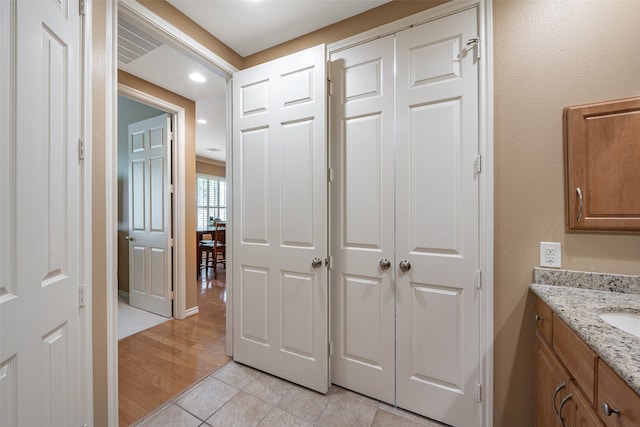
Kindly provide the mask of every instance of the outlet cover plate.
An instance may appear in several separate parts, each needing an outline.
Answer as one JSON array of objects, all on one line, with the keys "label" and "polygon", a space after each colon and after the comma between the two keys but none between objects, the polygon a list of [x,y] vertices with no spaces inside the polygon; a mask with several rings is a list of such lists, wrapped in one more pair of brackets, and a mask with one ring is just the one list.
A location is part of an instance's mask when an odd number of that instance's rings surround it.
[{"label": "outlet cover plate", "polygon": [[561,268],[561,244],[558,242],[540,242],[540,266],[544,267]]}]

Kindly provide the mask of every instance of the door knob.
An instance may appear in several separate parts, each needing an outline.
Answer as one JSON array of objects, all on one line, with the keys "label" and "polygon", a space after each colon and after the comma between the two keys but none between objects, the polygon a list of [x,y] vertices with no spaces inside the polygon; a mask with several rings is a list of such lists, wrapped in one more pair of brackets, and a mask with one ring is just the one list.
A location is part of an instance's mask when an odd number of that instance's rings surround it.
[{"label": "door knob", "polygon": [[399,267],[402,272],[406,272],[410,270],[411,269],[411,265],[409,261],[407,260],[404,260],[400,261]]},{"label": "door knob", "polygon": [[311,264],[314,269],[316,269],[322,266],[322,260],[319,258],[317,257],[313,259]]},{"label": "door knob", "polygon": [[389,269],[391,265],[391,261],[389,259],[385,258],[382,258],[379,263],[380,267],[383,271]]},{"label": "door knob", "polygon": [[130,241],[134,241],[135,239],[135,237],[130,235],[126,235],[128,236],[125,236],[125,240]]}]

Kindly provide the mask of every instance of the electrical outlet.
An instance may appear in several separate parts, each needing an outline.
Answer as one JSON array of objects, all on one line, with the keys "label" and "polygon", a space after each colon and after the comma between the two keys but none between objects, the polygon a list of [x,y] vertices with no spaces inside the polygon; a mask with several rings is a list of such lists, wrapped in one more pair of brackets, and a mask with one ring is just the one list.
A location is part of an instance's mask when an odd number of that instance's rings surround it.
[{"label": "electrical outlet", "polygon": [[545,267],[550,267],[561,268],[561,244],[557,242],[540,242],[540,266]]}]

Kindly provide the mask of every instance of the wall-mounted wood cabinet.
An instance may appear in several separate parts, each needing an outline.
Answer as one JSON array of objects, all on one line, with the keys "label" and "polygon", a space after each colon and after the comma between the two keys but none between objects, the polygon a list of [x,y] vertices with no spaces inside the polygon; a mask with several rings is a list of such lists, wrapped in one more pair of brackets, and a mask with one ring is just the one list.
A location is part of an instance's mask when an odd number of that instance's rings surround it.
[{"label": "wall-mounted wood cabinet", "polygon": [[640,97],[564,108],[566,179],[566,197],[567,229],[578,231],[640,231]]}]

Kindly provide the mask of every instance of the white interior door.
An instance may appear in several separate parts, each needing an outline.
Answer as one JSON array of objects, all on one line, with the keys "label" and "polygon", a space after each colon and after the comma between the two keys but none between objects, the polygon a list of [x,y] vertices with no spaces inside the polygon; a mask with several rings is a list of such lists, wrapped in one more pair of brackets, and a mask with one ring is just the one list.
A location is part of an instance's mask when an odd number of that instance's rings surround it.
[{"label": "white interior door", "polygon": [[[330,60],[333,93],[331,97],[332,126],[331,131],[331,165],[333,173],[331,188],[331,254],[334,261],[331,271],[332,332],[333,354],[331,360],[331,378],[333,383],[392,404],[395,400],[395,336],[394,201],[395,197],[394,178],[394,96],[395,88],[394,65],[394,35],[386,37],[332,54]],[[384,265],[385,258],[390,265]]]},{"label": "white interior door", "polygon": [[162,316],[172,317],[172,281],[170,180],[171,174],[171,116],[167,113],[162,115],[131,124],[128,128],[129,152],[129,218],[130,224],[129,243],[130,277],[129,302],[132,306],[149,311]]},{"label": "white interior door", "polygon": [[[233,79],[233,235],[234,319],[233,344],[235,360],[321,392],[328,389],[328,317],[327,271],[324,262],[327,252],[327,204],[326,97],[325,46],[319,46],[277,60],[235,73]],[[311,265],[315,258],[321,265]]]},{"label": "white interior door", "polygon": [[480,405],[476,403],[479,380],[479,292],[476,288],[479,266],[479,247],[478,178],[475,167],[478,156],[478,65],[475,46],[467,42],[477,37],[477,12],[474,8],[397,33],[397,224],[397,258],[411,262],[411,269],[405,272],[398,271],[397,288],[397,405],[458,427],[480,424]]},{"label": "white interior door", "polygon": [[0,1],[0,21],[3,26],[0,37],[0,81],[1,97],[0,125],[0,311],[0,426],[79,426],[83,424],[82,401],[83,364],[81,339],[84,311],[79,304],[82,265],[81,165],[77,148],[81,132],[81,24],[77,1]]}]

